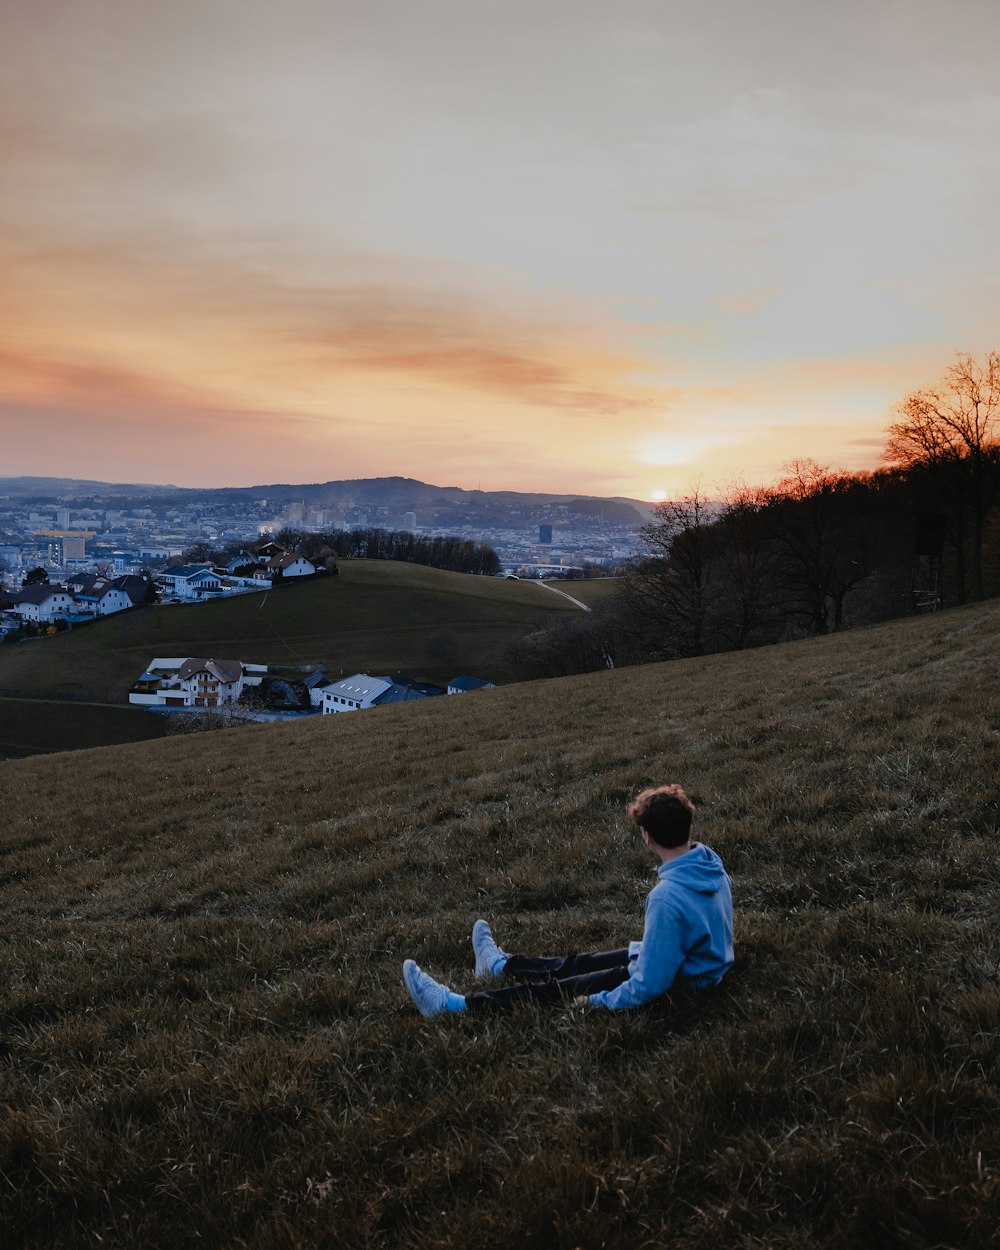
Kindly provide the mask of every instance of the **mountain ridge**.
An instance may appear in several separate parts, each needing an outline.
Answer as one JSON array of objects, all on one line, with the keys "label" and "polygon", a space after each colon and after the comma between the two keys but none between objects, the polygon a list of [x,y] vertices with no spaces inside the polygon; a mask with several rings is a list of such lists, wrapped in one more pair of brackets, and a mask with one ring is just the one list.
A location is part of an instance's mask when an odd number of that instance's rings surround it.
[{"label": "mountain ridge", "polygon": [[399,506],[408,502],[414,503],[491,501],[508,505],[519,503],[530,505],[586,502],[607,504],[635,509],[639,519],[644,519],[653,506],[648,502],[625,496],[603,496],[584,493],[501,491],[486,491],[451,485],[442,486],[398,475],[328,480],[324,482],[288,483],[260,483],[247,486],[190,487],[167,484],[124,482],[108,482],[86,479],[24,475],[0,476],[0,496],[27,498],[37,495],[72,497],[95,493],[140,497],[152,495],[161,499],[173,496],[264,497],[279,502],[333,503],[348,500],[358,505],[388,503]]}]

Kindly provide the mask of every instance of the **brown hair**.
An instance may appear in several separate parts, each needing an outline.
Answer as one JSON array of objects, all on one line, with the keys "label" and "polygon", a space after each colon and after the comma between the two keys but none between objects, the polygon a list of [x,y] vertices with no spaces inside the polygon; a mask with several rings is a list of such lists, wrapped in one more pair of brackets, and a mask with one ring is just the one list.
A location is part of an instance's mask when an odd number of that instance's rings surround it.
[{"label": "brown hair", "polygon": [[688,841],[695,807],[680,785],[673,784],[645,790],[627,808],[630,819],[647,832],[654,842],[665,848],[674,848],[682,845]]}]

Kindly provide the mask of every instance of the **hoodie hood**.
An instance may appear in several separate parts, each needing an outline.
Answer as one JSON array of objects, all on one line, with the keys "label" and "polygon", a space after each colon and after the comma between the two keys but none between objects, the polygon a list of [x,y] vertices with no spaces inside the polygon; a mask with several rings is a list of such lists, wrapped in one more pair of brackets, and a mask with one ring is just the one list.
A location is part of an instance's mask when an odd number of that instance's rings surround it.
[{"label": "hoodie hood", "polygon": [[679,885],[702,894],[714,894],[720,889],[726,877],[724,867],[718,855],[708,847],[700,843],[694,843],[692,849],[677,859],[661,865],[657,871],[660,881],[669,880],[671,885]]}]

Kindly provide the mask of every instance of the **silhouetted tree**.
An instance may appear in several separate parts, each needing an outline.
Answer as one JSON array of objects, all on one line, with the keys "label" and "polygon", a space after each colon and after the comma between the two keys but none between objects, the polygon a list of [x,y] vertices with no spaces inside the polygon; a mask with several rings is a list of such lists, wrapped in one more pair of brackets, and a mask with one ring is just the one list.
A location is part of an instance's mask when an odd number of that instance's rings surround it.
[{"label": "silhouetted tree", "polygon": [[209,542],[200,541],[191,545],[184,553],[184,561],[189,564],[214,563],[216,559],[216,551]]},{"label": "silhouetted tree", "polygon": [[656,505],[653,518],[640,532],[649,555],[635,564],[626,575],[622,590],[631,607],[633,626],[646,643],[652,656],[659,658],[699,654],[715,649],[715,614],[721,589],[716,568],[717,547],[712,530],[714,517],[699,487],[682,499]]},{"label": "silhouetted tree", "polygon": [[22,581],[22,587],[26,587],[34,585],[49,584],[49,579],[45,570],[41,566],[36,566],[27,572]]},{"label": "silhouetted tree", "polygon": [[799,620],[810,633],[821,634],[843,628],[845,597],[870,574],[871,527],[865,504],[866,493],[858,479],[842,471],[836,472],[809,459],[797,459],[786,464],[787,476],[767,493],[767,521],[776,549],[776,578],[783,600],[782,610],[791,618]]},{"label": "silhouetted tree", "polygon": [[948,539],[955,551],[958,601],[963,603],[968,595],[966,560],[966,521],[971,521],[971,588],[975,598],[983,598],[983,541],[986,515],[996,502],[1000,479],[1000,352],[990,352],[982,365],[969,355],[960,354],[938,385],[908,394],[897,409],[898,418],[889,428],[884,457],[888,462],[926,477],[938,494],[941,505],[949,520]]},{"label": "silhouetted tree", "polygon": [[153,578],[152,571],[149,567],[142,567],[140,574],[145,582],[142,600],[144,604],[149,605],[156,603],[159,597],[157,585]]},{"label": "silhouetted tree", "polygon": [[319,537],[339,555],[346,558],[363,558],[407,561],[449,570],[480,575],[495,576],[500,572],[501,564],[494,550],[488,544],[477,544],[469,540],[446,536],[423,537],[408,531],[390,531],[375,526],[347,531],[335,531]]},{"label": "silhouetted tree", "polygon": [[459,662],[461,653],[458,637],[453,630],[445,626],[440,626],[432,632],[427,641],[426,648],[427,655],[439,664],[447,666],[456,666]]},{"label": "silhouetted tree", "polygon": [[766,517],[768,497],[765,491],[740,484],[730,487],[724,494],[716,523],[719,560],[724,570],[724,591],[720,601],[718,632],[728,648],[739,649],[752,645],[781,615],[778,591],[778,572],[775,545],[770,539]]},{"label": "silhouetted tree", "polygon": [[540,626],[512,644],[507,651],[507,660],[521,677],[530,679],[573,675],[615,667],[614,638],[601,614],[582,612],[578,615],[561,615],[553,622]]}]

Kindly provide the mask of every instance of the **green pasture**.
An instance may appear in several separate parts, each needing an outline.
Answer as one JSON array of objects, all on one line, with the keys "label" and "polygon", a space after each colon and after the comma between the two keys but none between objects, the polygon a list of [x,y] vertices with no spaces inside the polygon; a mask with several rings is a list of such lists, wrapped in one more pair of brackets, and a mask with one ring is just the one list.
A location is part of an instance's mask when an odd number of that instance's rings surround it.
[{"label": "green pasture", "polygon": [[58,636],[0,647],[0,693],[124,704],[131,685],[153,657],[198,655],[304,668],[318,666],[337,676],[357,671],[403,673],[438,681],[466,672],[501,681],[511,676],[505,656],[507,647],[548,615],[579,609],[532,583],[479,577],[395,562],[344,560],[338,576],[203,604],[163,605],[130,611]]},{"label": "green pasture", "polygon": [[606,578],[589,578],[580,580],[554,581],[550,583],[554,588],[561,590],[591,607],[609,600],[620,589],[622,582],[621,578],[610,577]]},{"label": "green pasture", "polygon": [[143,741],[163,737],[165,726],[163,719],[134,708],[51,700],[0,698],[0,757],[15,757]]}]

